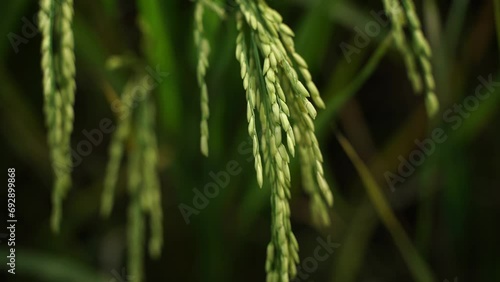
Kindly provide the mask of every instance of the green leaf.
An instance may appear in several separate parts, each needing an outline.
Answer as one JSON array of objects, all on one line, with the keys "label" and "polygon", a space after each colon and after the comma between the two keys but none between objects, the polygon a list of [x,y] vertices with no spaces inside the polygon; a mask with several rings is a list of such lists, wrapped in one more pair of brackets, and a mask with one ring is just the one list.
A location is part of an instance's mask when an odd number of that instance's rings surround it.
[{"label": "green leaf", "polygon": [[363,162],[347,139],[340,134],[337,134],[337,138],[347,155],[354,165],[366,189],[368,195],[377,213],[393,238],[403,257],[409,268],[411,273],[416,281],[423,282],[436,281],[428,265],[419,254],[415,248],[403,227],[395,215],[376,181],[367,167]]},{"label": "green leaf", "polygon": [[172,134],[177,135],[181,129],[181,104],[179,86],[179,74],[173,49],[174,44],[178,44],[172,37],[172,28],[170,24],[168,11],[171,11],[174,4],[169,1],[149,0],[138,0],[139,16],[139,23],[143,35],[144,51],[148,60],[149,66],[153,69],[169,73],[169,77],[159,83],[158,88],[159,114],[162,127],[166,129]]}]

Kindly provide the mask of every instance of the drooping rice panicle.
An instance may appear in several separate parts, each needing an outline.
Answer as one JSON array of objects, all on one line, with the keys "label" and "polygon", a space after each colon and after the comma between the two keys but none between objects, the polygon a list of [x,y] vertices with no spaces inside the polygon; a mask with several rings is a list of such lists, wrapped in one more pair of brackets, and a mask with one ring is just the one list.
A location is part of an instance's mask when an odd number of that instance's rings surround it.
[{"label": "drooping rice panicle", "polygon": [[255,114],[256,105],[260,97],[257,85],[256,77],[251,75],[250,73],[255,67],[255,62],[250,56],[249,58],[247,47],[245,41],[245,34],[243,31],[243,22],[240,14],[238,18],[237,23],[238,35],[236,41],[236,57],[240,64],[241,68],[240,73],[241,77],[244,82],[244,87],[246,91],[247,103],[247,110],[248,132],[252,140],[256,174],[259,187],[262,187],[263,183],[263,179],[262,162],[259,147],[259,139],[257,133],[257,118]]},{"label": "drooping rice panicle", "polygon": [[194,41],[198,51],[198,55],[197,76],[198,84],[201,90],[201,110],[202,116],[200,125],[201,135],[200,145],[201,151],[207,157],[209,153],[208,145],[209,131],[208,127],[209,111],[209,102],[207,86],[205,79],[206,72],[209,65],[208,58],[210,51],[210,45],[204,34],[203,18],[204,10],[204,5],[202,1],[198,1],[195,6],[195,18]]},{"label": "drooping rice panicle", "polygon": [[222,18],[226,17],[224,9],[215,2],[210,0],[198,0],[195,5],[195,10],[194,17],[195,21],[194,26],[194,42],[197,49],[198,56],[197,71],[197,80],[201,93],[200,108],[201,106],[200,139],[200,148],[203,155],[208,156],[209,152],[209,148],[208,143],[209,135],[208,120],[210,115],[209,106],[209,99],[206,81],[205,80],[206,73],[209,66],[210,45],[205,33],[203,21],[205,9],[205,7],[209,8]]},{"label": "drooping rice panicle", "polygon": [[[296,265],[299,261],[298,252],[298,244],[292,231],[290,219],[291,178],[289,164],[291,159],[295,154],[296,139],[302,138],[298,148],[301,152],[301,165],[305,167],[303,180],[307,191],[311,196],[311,207],[315,218],[325,225],[329,223],[328,206],[333,205],[333,198],[325,179],[322,167],[323,160],[315,134],[313,121],[317,114],[316,109],[308,98],[310,97],[319,108],[325,106],[314,83],[305,61],[295,50],[292,30],[282,22],[282,17],[263,1],[238,0],[239,10],[237,17],[238,36],[236,42],[236,57],[240,63],[243,87],[246,91],[247,107],[248,132],[253,141],[253,149],[257,179],[262,170],[271,188],[271,207],[272,211],[271,242],[269,243],[266,263],[267,281],[288,281],[294,278],[297,272]],[[259,144],[258,128],[261,136]],[[294,132],[294,128],[300,128],[300,130]],[[300,80],[299,73],[305,84]]]},{"label": "drooping rice panicle", "polygon": [[432,54],[430,46],[422,31],[420,21],[416,13],[414,4],[412,0],[402,0],[404,9],[408,20],[408,24],[412,35],[412,43],[413,49],[421,70],[425,88],[426,95],[425,98],[425,102],[428,114],[431,117],[435,115],[439,108],[439,103],[435,91],[435,82],[432,70],[431,58]]},{"label": "drooping rice panicle", "polygon": [[107,165],[104,183],[104,188],[101,201],[101,214],[106,217],[111,213],[114,201],[114,193],[119,174],[120,167],[125,148],[125,144],[130,134],[132,123],[132,112],[130,108],[124,105],[129,105],[132,100],[134,99],[132,90],[135,85],[135,81],[131,81],[125,86],[122,97],[122,101],[119,101],[123,110],[122,115],[118,120],[116,129],[111,139],[111,143],[109,149],[109,160]]},{"label": "drooping rice panicle", "polygon": [[144,85],[144,73],[140,72],[126,84],[119,102],[121,112],[116,131],[113,135],[109,152],[110,156],[104,183],[104,190],[102,195],[101,212],[104,216],[108,216],[112,210],[114,194],[122,159],[125,152],[125,144],[131,144],[127,147],[128,163],[127,169],[128,181],[129,208],[128,227],[128,267],[131,273],[132,281],[144,281],[143,267],[145,235],[145,222],[149,219],[150,224],[149,253],[151,257],[156,258],[160,256],[163,244],[163,217],[161,203],[161,190],[158,172],[158,148],[156,138],[156,127],[155,123],[156,113],[153,99],[150,92]]},{"label": "drooping rice panicle", "polygon": [[391,32],[395,42],[396,47],[401,54],[404,60],[406,67],[409,79],[412,85],[414,92],[418,94],[422,92],[422,80],[421,76],[418,71],[416,62],[416,58],[405,35],[404,28],[406,22],[406,18],[403,9],[398,0],[383,0],[384,7],[386,11],[388,16],[392,23],[392,28]]},{"label": "drooping rice panicle", "polygon": [[[73,131],[75,92],[76,88],[75,79],[75,66],[74,43],[73,33],[71,27],[74,13],[73,8],[73,0],[59,0],[55,2],[59,3],[59,12],[55,15],[58,23],[58,29],[60,33],[60,38],[58,38],[58,52],[57,56],[58,60],[58,68],[59,72],[57,82],[59,86],[62,99],[63,131],[63,145],[66,151],[70,149],[70,137]],[[64,152],[69,156],[71,152]]]},{"label": "drooping rice panicle", "polygon": [[[412,0],[383,0],[384,7],[392,23],[392,33],[397,47],[404,58],[409,78],[413,86],[414,90],[417,94],[425,90],[425,103],[428,115],[432,118],[439,109],[439,102],[435,93],[435,85],[431,62],[431,49],[422,31],[420,22],[416,13],[414,4]],[[407,27],[412,35],[407,39],[404,28]]]},{"label": "drooping rice panicle", "polygon": [[58,1],[54,0],[40,0],[39,26],[42,36],[41,52],[42,58],[41,65],[43,73],[44,109],[48,131],[48,142],[51,152],[51,160],[54,173],[54,186],[52,194],[52,205],[51,226],[53,231],[58,232],[62,215],[62,202],[71,186],[71,173],[72,167],[70,142],[74,117],[73,107],[74,103],[75,83],[74,79],[75,73],[74,42],[72,29],[73,7],[73,0]]},{"label": "drooping rice panicle", "polygon": [[142,147],[141,151],[143,155],[142,171],[143,177],[143,189],[141,192],[141,198],[142,208],[149,217],[150,221],[151,236],[149,242],[149,252],[152,257],[159,257],[163,243],[163,228],[162,223],[163,217],[162,213],[160,181],[158,177],[158,150],[155,129],[155,109],[151,97],[140,105],[139,112],[139,120],[138,137],[141,148]]}]

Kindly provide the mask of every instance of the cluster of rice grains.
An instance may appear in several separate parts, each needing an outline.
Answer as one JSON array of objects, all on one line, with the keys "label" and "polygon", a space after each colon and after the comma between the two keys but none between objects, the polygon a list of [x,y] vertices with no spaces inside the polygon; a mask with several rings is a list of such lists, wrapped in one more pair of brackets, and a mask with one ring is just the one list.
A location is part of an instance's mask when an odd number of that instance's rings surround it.
[{"label": "cluster of rice grains", "polygon": [[[308,66],[302,57],[295,52],[292,30],[282,22],[282,18],[278,12],[270,8],[264,1],[244,0],[237,0],[238,7],[236,14],[238,35],[236,41],[236,57],[240,64],[243,86],[246,91],[248,132],[253,141],[253,152],[258,185],[262,187],[265,177],[271,188],[271,204],[272,212],[271,241],[268,246],[266,264],[267,282],[290,281],[297,274],[296,265],[299,261],[298,252],[299,246],[291,228],[289,203],[291,192],[290,158],[295,156],[296,144],[300,156],[303,184],[311,199],[312,215],[316,223],[324,226],[329,224],[329,209],[333,204],[333,197],[324,176],[322,164],[323,159],[314,130],[314,121],[317,114],[315,107],[307,98],[311,97],[317,107],[324,108],[324,104],[308,70]],[[200,49],[198,72],[204,74],[207,66],[203,52],[205,47]],[[206,85],[201,81],[202,95],[202,109],[205,110]],[[205,118],[207,110],[203,113],[202,130]],[[204,137],[202,133],[202,149],[204,153]],[[194,18],[198,20],[198,11]],[[195,39],[200,40],[196,34]]]},{"label": "cluster of rice grains", "polygon": [[144,253],[143,249],[145,229],[145,223],[149,216],[150,228],[149,255],[154,258],[160,255],[163,242],[163,232],[160,182],[157,174],[158,152],[155,129],[155,108],[150,92],[140,85],[147,74],[143,73],[130,81],[125,87],[121,99],[121,113],[118,120],[117,128],[112,138],[109,151],[110,159],[107,168],[102,199],[101,211],[104,216],[108,216],[112,210],[114,192],[119,174],[120,166],[126,147],[128,153],[127,178],[127,185],[129,197],[127,232],[128,238],[128,271],[135,281],[143,281],[143,263]]},{"label": "cluster of rice grains", "polygon": [[71,172],[72,168],[70,150],[70,140],[73,129],[74,112],[73,108],[75,93],[75,65],[73,32],[71,27],[73,16],[73,0],[40,0],[39,27],[42,35],[41,54],[42,58],[41,65],[43,73],[44,112],[48,131],[48,143],[50,147],[51,161],[55,176],[52,198],[53,209],[51,219],[51,227],[56,233],[59,229],[62,213],[62,201],[71,186]]},{"label": "cluster of rice grains", "polygon": [[[402,55],[404,59],[408,74],[409,79],[412,84],[413,88],[416,93],[421,93],[424,89],[426,106],[428,114],[431,117],[439,110],[439,103],[435,93],[435,82],[432,72],[432,68],[430,60],[431,56],[431,49],[422,31],[420,22],[416,13],[414,4],[412,0],[383,0],[383,4],[392,23],[392,34],[395,40],[396,46]],[[405,28],[408,28],[410,36],[408,38],[405,33]]]},{"label": "cluster of rice grains", "polygon": [[204,32],[203,18],[206,6],[222,18],[225,18],[225,11],[216,3],[209,0],[198,0],[196,3],[194,16],[195,20],[194,27],[194,42],[198,52],[197,76],[198,84],[201,90],[201,110],[202,116],[200,126],[201,135],[200,146],[202,154],[208,157],[209,151],[208,142],[209,134],[208,121],[210,112],[209,111],[209,102],[207,86],[205,80],[206,71],[209,65],[208,57],[210,53],[210,46]]}]

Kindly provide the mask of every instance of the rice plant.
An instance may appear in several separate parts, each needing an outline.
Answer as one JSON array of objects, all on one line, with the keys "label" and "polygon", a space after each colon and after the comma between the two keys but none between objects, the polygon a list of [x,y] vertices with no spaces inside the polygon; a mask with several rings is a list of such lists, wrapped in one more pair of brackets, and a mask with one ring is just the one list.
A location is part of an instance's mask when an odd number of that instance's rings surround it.
[{"label": "rice plant", "polygon": [[41,46],[42,60],[44,99],[44,110],[48,132],[48,142],[51,148],[51,158],[55,178],[52,198],[53,208],[51,220],[52,229],[58,232],[62,215],[62,201],[71,186],[71,176],[72,162],[70,154],[70,143],[73,126],[74,112],[73,108],[75,91],[75,62],[73,33],[71,28],[73,15],[73,0],[58,1],[54,0],[40,0],[39,25],[43,37]]},{"label": "rice plant", "polygon": [[[324,108],[325,104],[321,98],[304,59],[295,51],[294,32],[283,21],[282,16],[263,1],[238,0],[235,13],[237,32],[235,56],[240,65],[240,74],[246,95],[248,132],[253,144],[254,165],[258,186],[262,187],[266,181],[271,190],[271,241],[267,248],[266,268],[268,281],[289,281],[297,275],[296,266],[299,262],[299,247],[290,222],[291,175],[289,164],[297,149],[300,159],[303,184],[306,193],[310,196],[313,221],[319,226],[327,226],[330,222],[328,209],[333,205],[333,197],[325,178],[322,164],[323,158],[315,133],[314,120],[317,115],[316,107]],[[128,166],[129,218],[129,266],[134,277],[141,281],[143,276],[142,266],[144,231],[144,215],[149,215],[151,220],[150,254],[158,257],[162,244],[161,195],[158,178],[156,174],[157,152],[154,124],[154,105],[148,92],[148,97],[137,110],[126,109],[124,118],[120,120],[110,147],[110,156],[105,181],[101,211],[103,215],[109,216],[113,205],[113,196],[126,146],[130,142]],[[58,162],[69,161],[68,148],[72,125],[74,96],[74,56],[72,52],[72,40],[70,27],[72,11],[66,11],[70,5],[58,8],[64,15],[53,20],[50,14],[55,4],[49,1],[42,1],[41,15],[45,16],[41,22],[44,31],[43,58],[45,92],[53,160]],[[410,79],[416,92],[421,92],[423,77],[429,114],[433,114],[437,107],[432,72],[429,61],[430,49],[420,29],[420,24],[410,1],[403,1],[404,16],[392,14],[393,32],[397,45],[405,59]],[[208,140],[209,96],[205,77],[209,64],[210,44],[204,34],[204,15],[206,7],[224,19],[226,12],[215,2],[204,0],[195,3],[194,41],[198,54],[197,78],[201,93],[202,120],[200,124],[201,134],[200,147],[203,154],[208,157]],[[61,198],[70,185],[68,172],[55,180],[53,227],[57,228],[61,211]],[[140,79],[134,78],[125,87],[121,100],[127,106],[135,99],[133,89],[140,83]],[[52,30],[65,39],[61,41],[64,58],[54,52],[51,44],[54,36]],[[403,27],[407,22],[413,35],[409,41],[405,36]],[[399,5],[396,1],[385,1],[386,9]],[[62,68],[51,66],[52,61],[61,64]],[[422,71],[422,76],[417,71],[417,60]],[[70,35],[61,36],[63,31]]]},{"label": "rice plant", "polygon": [[[439,108],[439,102],[435,93],[435,86],[434,77],[430,60],[432,55],[431,49],[421,29],[420,21],[416,12],[413,0],[383,0],[384,7],[392,23],[392,34],[395,40],[396,45],[404,59],[408,73],[408,77],[413,87],[414,91],[418,94],[424,91],[426,107],[429,116],[432,117],[436,114]],[[410,36],[406,36],[405,27],[409,30]]]},{"label": "rice plant", "polygon": [[[323,159],[315,133],[313,121],[318,113],[308,97],[313,100],[317,107],[326,107],[313,81],[306,62],[295,50],[293,38],[295,33],[283,21],[281,15],[264,1],[255,1],[239,0],[236,15],[236,21],[238,33],[236,40],[236,58],[240,64],[240,73],[246,95],[247,109],[248,133],[253,143],[253,152],[258,185],[262,188],[265,178],[269,183],[271,194],[272,219],[271,228],[271,241],[268,246],[266,263],[267,281],[289,281],[297,275],[296,265],[299,261],[298,251],[299,247],[291,227],[289,201],[291,197],[290,187],[291,179],[289,164],[291,158],[295,156],[295,149],[297,145],[301,161],[302,174],[305,188],[312,200],[311,206],[314,219],[318,224],[329,225],[328,207],[333,206],[333,197],[325,179],[322,165]],[[197,3],[196,14],[196,33],[195,37],[197,45],[203,45],[199,49],[198,80],[202,89],[202,153],[208,154],[206,142],[208,133],[206,122],[208,115],[206,86],[201,76],[206,72],[206,62],[207,40],[200,44],[201,31],[200,22],[202,1]]]},{"label": "rice plant", "polygon": [[[160,256],[163,243],[163,235],[161,197],[160,183],[157,172],[158,159],[158,150],[156,138],[155,117],[155,108],[153,100],[148,90],[143,86],[145,73],[138,73],[125,85],[120,101],[122,110],[117,128],[112,138],[112,142],[109,150],[110,158],[107,169],[102,198],[101,212],[105,217],[109,216],[113,206],[114,190],[119,176],[120,166],[126,146],[129,155],[127,169],[127,189],[130,201],[128,208],[128,267],[131,275],[135,281],[143,281],[143,263],[144,255],[143,246],[145,239],[145,224],[149,219],[150,226],[149,253],[154,259]],[[139,103],[136,109],[132,107],[135,101]]]},{"label": "rice plant", "polygon": [[[487,28],[494,16],[500,30],[499,0],[483,5],[477,17],[459,18],[467,14],[468,1],[455,1],[445,21],[435,0],[424,1],[420,14],[413,0],[381,0],[390,23],[388,36],[371,41],[375,48],[360,49],[357,58],[348,64],[339,56],[338,41],[350,30],[374,15],[349,1],[327,1],[197,0],[189,2],[150,0],[124,1],[109,0],[76,5],[76,21],[72,0],[39,0],[38,25],[41,36],[41,59],[44,115],[52,178],[50,227],[61,239],[56,241],[34,222],[29,228],[38,229],[36,248],[46,241],[56,247],[31,253],[20,247],[25,268],[49,281],[151,281],[166,278],[184,281],[353,281],[370,279],[425,282],[438,280],[444,271],[430,263],[435,258],[451,258],[442,245],[433,254],[429,239],[436,235],[455,239],[450,248],[473,235],[493,245],[489,237],[467,233],[465,210],[470,197],[465,183],[473,182],[474,163],[465,150],[471,143],[491,122],[500,96],[494,95],[466,114],[455,110],[470,107],[474,99],[453,100],[479,90],[496,93],[498,75],[477,74],[481,85],[465,86],[469,66],[475,64],[499,71],[486,59],[491,53],[492,28]],[[0,64],[0,82],[8,90],[0,95],[1,111],[14,126],[6,122],[5,132],[17,137],[5,142],[30,162],[44,174],[43,143],[36,138],[36,123],[29,124],[30,102],[25,102],[7,78],[12,73]],[[106,148],[106,135],[72,178],[75,131],[86,130],[94,117],[101,118],[113,114],[115,129]],[[413,101],[401,95],[389,101],[380,98],[388,93],[387,82],[401,90],[407,88],[393,68],[377,68],[392,51],[404,65],[413,93],[424,95],[427,117],[419,111],[405,111]],[[384,172],[407,166],[394,164],[407,150],[415,157],[415,145],[422,149],[423,165],[401,180],[401,191],[389,191],[383,184]],[[325,236],[339,238],[341,249],[329,254],[313,272],[304,267],[318,248],[302,241]],[[184,224],[174,206],[202,199],[206,204],[195,210],[197,219]],[[154,87],[144,87],[145,77],[151,76],[148,65],[165,70],[175,78]],[[429,125],[436,125],[447,145],[419,142]],[[222,181],[216,171],[226,160],[242,169]],[[77,108],[101,111],[75,120],[76,80],[80,83]],[[25,189],[33,194],[32,207],[43,208],[43,190]],[[3,4],[15,13],[29,3],[22,0]],[[200,185],[213,188],[219,189],[213,198],[201,194]],[[464,49],[446,56],[448,46],[463,41]],[[245,157],[237,142],[240,137],[251,140]],[[442,221],[451,226],[446,232],[431,228]],[[438,115],[437,84],[441,93],[442,121]],[[374,92],[382,102],[375,102],[359,93]],[[475,25],[466,33],[461,22],[474,21]],[[366,254],[395,247],[400,253],[380,251],[374,257]],[[443,198],[443,209],[439,211],[432,201]],[[115,271],[123,262],[129,277]],[[66,220],[62,230],[63,203],[68,203],[64,213]],[[47,226],[43,215],[31,215]],[[74,183],[75,197],[66,197]],[[27,118],[11,114],[19,109]],[[463,266],[460,258],[449,265]],[[494,269],[486,273],[483,277],[494,277]],[[94,223],[98,213],[105,221]],[[66,248],[67,254],[51,254]],[[17,149],[31,143],[30,150]],[[496,176],[485,172],[484,180]],[[486,12],[495,6],[493,16]],[[32,26],[26,23],[23,33]]]}]

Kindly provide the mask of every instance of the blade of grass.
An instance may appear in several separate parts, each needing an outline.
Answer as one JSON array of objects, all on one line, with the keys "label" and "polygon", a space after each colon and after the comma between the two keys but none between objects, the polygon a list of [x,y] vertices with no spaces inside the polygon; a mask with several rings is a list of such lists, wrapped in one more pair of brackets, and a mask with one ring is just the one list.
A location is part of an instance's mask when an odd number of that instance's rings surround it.
[{"label": "blade of grass", "polygon": [[[446,32],[444,34],[446,39],[448,50],[452,52],[456,52],[460,36],[462,32],[470,0],[454,0],[449,11],[448,17],[445,28]],[[454,54],[450,54],[450,57],[454,57]]]},{"label": "blade of grass", "polygon": [[392,41],[392,36],[388,35],[378,47],[370,58],[367,63],[352,82],[339,92],[331,96],[326,103],[327,107],[318,118],[316,123],[317,125],[317,130],[320,140],[325,133],[329,123],[334,119],[338,111],[350,98],[354,96],[373,73],[391,45]]},{"label": "blade of grass", "polygon": [[[443,30],[439,7],[435,0],[426,0],[423,4],[424,22],[426,37],[428,38],[433,54],[431,59],[433,68],[434,77],[436,81],[436,94],[442,106],[446,105],[451,98],[449,93],[455,93],[453,90],[461,87],[456,83],[449,83],[451,77],[450,73],[452,65],[456,66],[451,63],[456,54],[457,50],[456,42],[450,42],[447,40],[458,40],[458,38],[451,38],[447,37],[447,30]],[[456,32],[462,31],[462,26],[455,26]],[[456,72],[460,70],[457,66],[452,71]]]},{"label": "blade of grass", "polygon": [[396,217],[383,194],[381,189],[373,177],[370,171],[357,154],[355,150],[344,136],[338,133],[337,138],[349,158],[352,162],[358,172],[365,187],[368,195],[374,206],[377,213],[393,238],[412,274],[415,280],[421,282],[436,281],[428,265],[418,253],[404,229]]},{"label": "blade of grass", "polygon": [[378,221],[374,214],[374,210],[369,200],[365,197],[361,204],[356,208],[354,216],[344,237],[345,238],[339,251],[338,258],[335,264],[333,277],[332,281],[338,281],[349,282],[356,281],[360,272],[360,267],[367,252],[366,251],[373,234],[378,224]]},{"label": "blade of grass", "polygon": [[[454,142],[465,144],[469,143],[472,140],[477,137],[482,130],[488,126],[497,113],[497,110],[500,104],[500,95],[498,95],[498,90],[494,89],[491,93],[487,101],[481,102],[477,110],[471,113],[469,118],[464,119],[462,126],[456,130],[450,133],[450,139],[454,140]],[[499,74],[493,76],[495,82],[500,80],[500,74]]]},{"label": "blade of grass", "polygon": [[171,29],[167,20],[169,16],[165,7],[167,5],[174,5],[166,1],[150,0],[138,0],[139,16],[139,20],[144,39],[144,50],[150,65],[154,69],[159,68],[160,71],[169,73],[168,81],[164,81],[158,85],[159,116],[161,124],[163,128],[167,129],[169,133],[175,135],[179,132],[181,124],[181,104],[179,92],[178,77],[178,73],[173,48],[173,44],[174,40],[171,39]]}]

